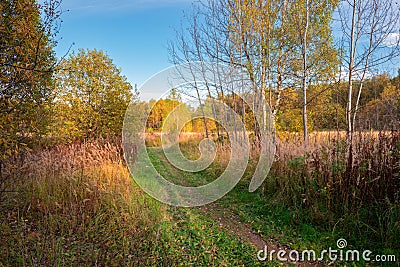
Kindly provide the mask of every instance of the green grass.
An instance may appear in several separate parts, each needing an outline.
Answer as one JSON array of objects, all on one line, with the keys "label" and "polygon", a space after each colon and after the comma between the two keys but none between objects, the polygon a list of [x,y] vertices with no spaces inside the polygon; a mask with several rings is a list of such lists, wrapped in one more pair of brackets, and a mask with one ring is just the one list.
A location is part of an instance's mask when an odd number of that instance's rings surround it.
[{"label": "green grass", "polygon": [[169,247],[165,250],[159,251],[160,259],[169,264],[173,265],[180,262],[179,266],[261,266],[257,260],[256,255],[256,250],[248,244],[244,244],[237,239],[220,228],[216,222],[198,213],[196,209],[178,208],[171,208],[169,212],[172,216],[172,220],[164,224],[162,233],[163,243]]},{"label": "green grass", "polygon": [[[262,193],[260,189],[253,193],[248,192],[249,181],[245,179],[240,181],[236,187],[224,197],[216,202],[227,208],[228,207],[240,216],[241,220],[250,223],[254,230],[258,231],[266,238],[270,237],[281,244],[290,246],[291,249],[301,250],[314,249],[318,254],[321,250],[331,248],[335,249],[337,240],[345,235],[349,245],[346,249],[357,249],[361,251],[368,249],[373,251],[374,255],[378,254],[395,255],[398,260],[400,256],[399,251],[393,248],[387,247],[380,247],[381,243],[376,244],[370,241],[371,236],[360,230],[369,226],[366,225],[358,225],[360,218],[352,218],[351,215],[344,219],[338,221],[336,225],[331,225],[327,223],[320,224],[315,219],[317,213],[322,213],[321,210],[316,209],[314,214],[311,210],[300,207],[288,207],[284,203],[277,201],[277,196],[274,194]],[[336,262],[334,266],[367,266],[365,261],[356,262],[342,263]],[[395,263],[374,263],[373,266],[398,266],[399,260]],[[347,238],[348,234],[354,238]],[[394,223],[396,219],[392,218]]]},{"label": "green grass", "polygon": [[[347,249],[372,250],[374,255],[380,254],[395,255],[397,259],[397,263],[381,263],[373,262],[372,265],[385,266],[398,265],[400,256],[398,248],[399,212],[399,207],[389,202],[389,206],[377,204],[374,208],[369,204],[362,207],[355,213],[348,212],[344,215],[339,216],[330,210],[326,201],[327,188],[323,188],[314,180],[308,178],[301,182],[293,180],[301,176],[302,165],[304,165],[304,159],[297,158],[288,161],[287,166],[292,169],[288,172],[291,176],[277,177],[269,176],[260,189],[253,193],[248,192],[248,187],[254,163],[251,161],[243,178],[234,189],[221,199],[217,201],[221,206],[233,210],[240,218],[244,222],[250,223],[253,229],[266,238],[270,237],[281,244],[289,246],[293,249],[300,250],[312,249],[318,252],[329,247],[336,248],[336,241],[340,238],[345,238],[348,243]],[[223,171],[224,166],[218,164],[218,158],[207,170],[186,176],[182,172],[181,176],[193,181],[187,185],[205,184],[212,181]],[[196,154],[195,143],[185,142],[181,147],[183,154],[190,155]],[[170,177],[174,177],[174,173],[167,173],[168,164],[159,159],[159,171]],[[366,266],[368,262],[336,262],[335,265]],[[159,158],[162,152],[152,148],[149,152],[152,158]],[[372,225],[371,218],[376,218],[378,227]],[[309,191],[304,191],[303,184],[304,181]],[[293,192],[293,196],[284,194]]]}]

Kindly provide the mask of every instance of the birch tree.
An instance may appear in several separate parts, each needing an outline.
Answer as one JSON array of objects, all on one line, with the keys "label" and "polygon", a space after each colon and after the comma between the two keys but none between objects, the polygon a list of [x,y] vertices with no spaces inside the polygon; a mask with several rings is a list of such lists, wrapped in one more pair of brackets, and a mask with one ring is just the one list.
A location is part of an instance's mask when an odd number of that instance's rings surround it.
[{"label": "birch tree", "polygon": [[[352,140],[352,134],[355,129],[356,116],[365,79],[372,74],[373,70],[399,56],[400,54],[400,44],[399,33],[400,27],[399,20],[400,16],[398,4],[390,0],[347,0],[341,2],[339,8],[340,22],[343,35],[342,38],[345,44],[346,53],[342,59],[343,64],[347,73],[347,103],[346,118],[348,138],[351,144]],[[354,80],[358,80],[359,87],[354,89]],[[355,95],[355,89],[358,90]]]},{"label": "birch tree", "polygon": [[[303,65],[304,72],[300,67],[299,62],[304,54],[299,48],[303,42],[298,36],[304,37],[303,29],[299,29],[303,15],[305,0],[293,1],[284,0],[276,1],[220,0],[216,1],[209,0],[201,3],[189,17],[190,22],[188,31],[182,30],[178,35],[178,41],[171,44],[173,63],[182,63],[182,59],[196,61],[208,61],[227,64],[245,72],[252,84],[246,92],[225,92],[220,87],[217,94],[223,98],[228,93],[234,96],[251,98],[250,102],[256,110],[262,110],[262,123],[254,128],[256,138],[267,123],[266,115],[269,104],[273,117],[277,115],[280,106],[282,91],[290,86],[298,86],[298,78],[304,76],[304,81],[318,79],[318,75],[326,70],[325,65],[330,66],[334,53],[329,25],[332,11],[335,5],[331,2],[325,5],[317,5],[317,0],[310,5],[316,8],[309,8],[310,26],[313,30],[305,33],[306,43],[303,50],[316,51],[311,57],[314,63]],[[305,76],[306,72],[313,75]]]}]

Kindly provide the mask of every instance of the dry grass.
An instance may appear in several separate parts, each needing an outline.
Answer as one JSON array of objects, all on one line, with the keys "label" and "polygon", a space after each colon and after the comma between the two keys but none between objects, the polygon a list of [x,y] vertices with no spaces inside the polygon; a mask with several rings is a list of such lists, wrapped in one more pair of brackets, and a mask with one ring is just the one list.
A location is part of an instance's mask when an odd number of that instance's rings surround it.
[{"label": "dry grass", "polygon": [[354,135],[352,156],[350,162],[345,132],[315,133],[311,135],[309,150],[304,149],[301,136],[297,136],[278,140],[276,158],[269,175],[261,190],[262,196],[278,205],[289,209],[295,221],[312,224],[343,237],[357,241],[361,247],[372,242],[377,249],[390,248],[395,250],[400,248],[397,240],[400,238],[400,132],[396,132],[359,132]]},{"label": "dry grass", "polygon": [[29,266],[34,265],[48,266],[57,265],[114,265],[135,265],[152,260],[150,243],[155,242],[157,229],[154,228],[162,215],[161,206],[147,197],[134,185],[127,169],[123,164],[119,148],[107,142],[89,142],[65,146],[58,146],[52,149],[34,153],[27,153],[2,173],[9,176],[14,183],[12,187],[14,192],[9,192],[1,207],[1,229],[0,262],[6,266],[15,265]]},{"label": "dry grass", "polygon": [[[276,158],[272,171],[272,176],[279,177],[291,177],[290,181],[296,180],[302,180],[303,186],[307,183],[306,179],[313,183],[317,183],[323,188],[328,189],[327,193],[334,194],[335,198],[341,199],[338,205],[344,209],[353,209],[363,204],[388,199],[393,202],[399,200],[400,183],[398,178],[400,165],[400,132],[360,132],[355,134],[351,162],[349,162],[349,156],[346,143],[345,132],[328,132],[326,133],[315,133],[310,136],[310,144],[308,150],[304,148],[301,136],[293,136],[286,140],[278,139]],[[286,184],[285,188],[290,187]]]},{"label": "dry grass", "polygon": [[[400,237],[400,131],[395,132],[359,132],[354,135],[352,156],[350,162],[345,132],[331,132],[313,133],[310,137],[310,143],[308,149],[304,147],[301,134],[279,133],[274,163],[266,180],[258,192],[261,197],[277,209],[283,208],[289,210],[293,221],[298,224],[302,223],[311,224],[333,234],[350,239],[358,240],[360,246],[365,245],[372,240],[378,249],[387,248],[396,249],[400,248],[397,241]],[[211,168],[219,168],[218,172],[211,169],[210,173],[218,174],[222,172],[229,158],[229,148],[217,143],[219,153],[217,159],[221,163],[212,165]],[[249,182],[258,159],[258,152],[253,146],[252,157],[245,176]],[[182,142],[181,146],[188,156],[196,153],[198,140]]]}]

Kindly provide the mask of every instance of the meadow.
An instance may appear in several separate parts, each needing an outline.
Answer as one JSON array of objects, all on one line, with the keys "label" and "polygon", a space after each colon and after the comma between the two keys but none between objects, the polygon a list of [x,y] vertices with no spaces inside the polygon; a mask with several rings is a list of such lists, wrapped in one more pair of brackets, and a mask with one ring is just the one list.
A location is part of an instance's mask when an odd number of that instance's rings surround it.
[{"label": "meadow", "polygon": [[[5,266],[94,266],[170,266],[174,265],[193,266],[253,266],[260,265],[277,266],[278,262],[259,262],[255,256],[260,245],[250,239],[252,235],[257,236],[269,244],[299,250],[313,249],[317,250],[333,246],[338,238],[346,238],[350,248],[371,250],[375,253],[387,254],[399,256],[400,212],[398,200],[400,143],[400,132],[359,133],[356,139],[354,168],[347,171],[346,166],[343,134],[331,132],[312,135],[309,152],[305,153],[303,148],[298,146],[298,136],[282,133],[277,146],[276,159],[264,184],[255,193],[249,193],[247,189],[258,153],[253,153],[244,176],[235,189],[214,204],[199,208],[174,208],[152,199],[135,184],[122,158],[122,149],[118,141],[102,139],[55,146],[44,150],[27,152],[11,159],[3,164],[2,177],[8,177],[5,191],[2,195],[0,263]],[[184,177],[185,185],[201,185],[209,182],[223,171],[230,153],[228,145],[218,144],[218,156],[208,169],[192,175],[185,174],[168,163],[159,147],[159,136],[152,134],[147,139],[149,152],[153,163],[164,176],[176,182],[177,177]],[[182,136],[180,147],[184,154],[194,159],[199,156],[198,144],[200,135]],[[226,212],[235,218],[220,221],[219,217],[227,217]],[[353,265],[365,266],[365,262],[352,262]],[[232,225],[245,225],[235,230]],[[328,264],[315,262],[315,266]]]},{"label": "meadow", "polygon": [[[69,33],[81,47],[64,43],[60,52],[62,22],[67,9],[62,0],[0,0],[0,266],[374,266],[400,266],[400,73],[398,61],[400,56],[400,10],[397,2],[384,0],[324,1],[299,0],[261,1],[215,0],[195,1],[171,36],[156,25],[170,26],[164,18],[173,2],[178,6],[187,1],[137,1],[117,4],[70,1]],[[265,261],[258,258],[266,248],[270,251],[320,252],[338,248],[371,252],[371,259],[352,260],[328,257],[304,261],[292,259],[288,262],[276,255]],[[195,161],[201,157],[201,152],[217,152],[206,168],[192,171],[174,166],[167,153],[171,152]],[[158,72],[167,66],[157,51],[166,42],[170,67]],[[163,133],[167,137],[171,150],[163,150],[161,140]],[[227,179],[211,183],[233,165]],[[79,16],[85,17],[87,23],[70,23]],[[147,80],[140,88],[131,81]],[[214,184],[208,192],[202,185]],[[209,138],[213,146],[201,141]],[[179,146],[172,146],[174,136]],[[253,173],[258,175],[254,184]]]}]

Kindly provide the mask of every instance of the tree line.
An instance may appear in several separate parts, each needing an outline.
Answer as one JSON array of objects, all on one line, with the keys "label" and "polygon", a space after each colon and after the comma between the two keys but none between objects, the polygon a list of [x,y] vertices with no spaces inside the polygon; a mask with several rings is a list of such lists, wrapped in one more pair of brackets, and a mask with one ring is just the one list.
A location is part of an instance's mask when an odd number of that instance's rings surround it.
[{"label": "tree line", "polygon": [[40,3],[34,0],[20,0],[16,1],[0,0],[0,104],[1,108],[0,119],[0,163],[5,158],[16,155],[20,152],[57,142],[71,142],[75,140],[120,134],[125,111],[130,101],[137,99],[138,95],[121,71],[104,51],[84,49],[69,53],[60,59],[56,57],[54,49],[57,44],[62,12],[60,0],[47,0]]},{"label": "tree line", "polygon": [[[388,74],[384,73],[366,79],[363,83],[364,90],[361,95],[359,103],[359,112],[355,125],[357,125],[359,130],[366,131],[388,131],[397,129],[400,121],[400,87],[399,76],[391,78]],[[308,89],[309,95],[319,95],[314,99],[310,100],[308,104],[308,122],[307,126],[309,131],[346,131],[347,83],[341,82],[340,84],[334,83],[327,85],[311,85]],[[296,132],[300,133],[303,131],[302,108],[302,95],[294,88],[287,88],[282,92],[281,99],[281,106],[275,117],[277,130],[283,132]],[[151,100],[146,104],[148,108],[152,108],[147,121],[147,130],[150,132],[156,131],[161,132],[166,118],[177,106],[184,104],[180,98],[169,94],[165,99],[155,100]],[[240,96],[229,94],[224,97],[224,102],[241,117],[243,117],[243,106]],[[198,118],[185,125],[183,132],[205,132],[204,122]],[[246,104],[244,115],[244,121],[247,130],[254,131],[255,126],[255,122],[252,116],[251,110]],[[207,128],[212,133],[218,134],[217,124],[211,120],[207,120]],[[203,109],[212,109],[212,102],[209,97],[202,104]],[[194,114],[201,114],[200,107],[194,108],[189,106],[188,109],[192,109]],[[356,81],[354,86],[360,86],[360,82]],[[220,95],[217,100],[222,101],[222,96]],[[179,92],[175,91],[175,95],[179,96]],[[329,86],[331,89],[325,89]]]}]

